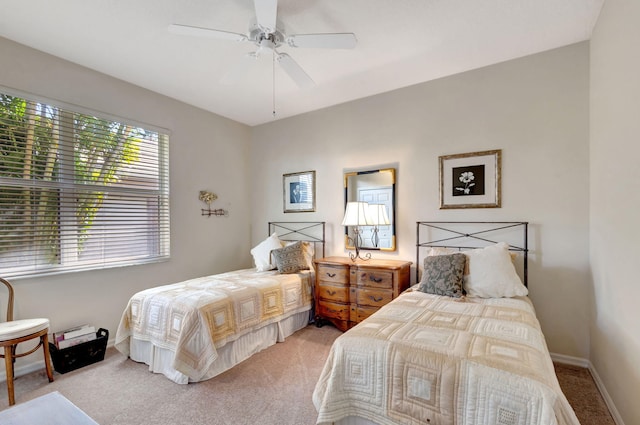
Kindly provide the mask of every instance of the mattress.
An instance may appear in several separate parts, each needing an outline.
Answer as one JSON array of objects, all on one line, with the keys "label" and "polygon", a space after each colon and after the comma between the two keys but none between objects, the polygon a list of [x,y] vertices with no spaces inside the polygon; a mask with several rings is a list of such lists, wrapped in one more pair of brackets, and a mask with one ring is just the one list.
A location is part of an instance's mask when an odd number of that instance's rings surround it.
[{"label": "mattress", "polygon": [[339,337],[334,343],[313,394],[313,401],[318,413],[317,424],[422,424],[429,423],[482,425],[486,424],[519,425],[580,424],[559,386],[548,350],[531,302],[525,297],[456,300],[452,298],[415,291],[402,294],[366,320]]},{"label": "mattress", "polygon": [[294,274],[280,274],[274,271],[258,272],[253,268],[209,276],[144,290],[131,297],[124,311],[116,334],[115,345],[120,352],[134,360],[148,364],[151,371],[163,374],[174,382],[183,384],[208,379],[224,371],[253,354],[285,338],[308,324],[312,305],[312,291],[313,273],[308,271]]}]

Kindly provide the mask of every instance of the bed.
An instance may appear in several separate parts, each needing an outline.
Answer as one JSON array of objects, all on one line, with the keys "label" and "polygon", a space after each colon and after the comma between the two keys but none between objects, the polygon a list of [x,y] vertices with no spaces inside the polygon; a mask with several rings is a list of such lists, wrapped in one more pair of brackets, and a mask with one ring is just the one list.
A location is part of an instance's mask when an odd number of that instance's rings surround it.
[{"label": "bed", "polygon": [[424,266],[417,271],[417,283],[373,315],[337,338],[332,347],[313,394],[313,401],[318,413],[317,424],[459,424],[480,425],[579,424],[557,381],[552,362],[532,304],[527,295],[527,222],[417,222],[416,264]]},{"label": "bed", "polygon": [[325,243],[325,222],[269,222],[268,237],[250,251],[255,264],[254,268],[207,276],[144,290],[133,295],[124,310],[116,333],[115,348],[132,360],[148,364],[150,372],[160,373],[178,384],[207,380],[227,370],[258,352],[286,338],[309,324],[312,317],[313,259],[317,254],[324,257]]}]

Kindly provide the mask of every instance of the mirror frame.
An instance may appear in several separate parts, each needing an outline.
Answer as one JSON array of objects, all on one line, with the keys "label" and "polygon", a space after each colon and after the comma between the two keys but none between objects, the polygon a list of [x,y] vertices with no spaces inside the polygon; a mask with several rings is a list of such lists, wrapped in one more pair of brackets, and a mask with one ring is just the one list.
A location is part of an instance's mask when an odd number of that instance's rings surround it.
[{"label": "mirror frame", "polygon": [[[355,177],[359,175],[368,175],[376,173],[389,172],[391,176],[392,202],[392,209],[389,213],[391,232],[391,246],[383,248],[369,247],[363,246],[358,248],[362,250],[387,251],[396,251],[396,226],[395,222],[396,212],[396,168],[383,168],[381,169],[347,172],[344,173],[344,209],[346,212],[346,206],[349,201],[349,188],[348,183],[350,177]],[[349,229],[350,226],[345,226],[345,249],[355,249],[354,245],[350,244]]]}]

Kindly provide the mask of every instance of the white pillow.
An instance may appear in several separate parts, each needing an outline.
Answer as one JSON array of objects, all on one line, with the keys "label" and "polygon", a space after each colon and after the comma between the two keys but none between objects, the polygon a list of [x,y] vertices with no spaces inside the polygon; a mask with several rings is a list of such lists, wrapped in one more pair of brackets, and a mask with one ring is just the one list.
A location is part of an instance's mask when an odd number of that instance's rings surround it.
[{"label": "white pillow", "polygon": [[257,272],[259,272],[271,270],[276,268],[274,259],[271,255],[271,251],[273,250],[282,248],[282,243],[275,232],[274,233],[252,249],[250,251],[253,257]]},{"label": "white pillow", "polygon": [[465,251],[462,252],[467,256],[467,262],[469,269],[469,273],[464,278],[464,288],[468,297],[489,298],[495,298],[521,296],[526,296],[528,292],[527,288],[523,285],[516,271],[511,258],[508,244],[502,242],[484,248]]}]

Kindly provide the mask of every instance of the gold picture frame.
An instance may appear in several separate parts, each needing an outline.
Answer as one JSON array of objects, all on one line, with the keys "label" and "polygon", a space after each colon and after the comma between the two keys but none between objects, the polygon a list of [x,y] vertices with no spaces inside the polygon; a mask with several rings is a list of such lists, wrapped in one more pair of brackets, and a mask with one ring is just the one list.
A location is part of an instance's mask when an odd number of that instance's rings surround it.
[{"label": "gold picture frame", "polygon": [[315,201],[316,197],[315,182],[315,171],[307,171],[303,172],[283,174],[283,197],[284,213],[307,212],[315,212]]},{"label": "gold picture frame", "polygon": [[439,158],[440,190],[440,209],[483,208],[501,208],[501,150],[491,150],[487,151],[441,156]]}]

